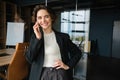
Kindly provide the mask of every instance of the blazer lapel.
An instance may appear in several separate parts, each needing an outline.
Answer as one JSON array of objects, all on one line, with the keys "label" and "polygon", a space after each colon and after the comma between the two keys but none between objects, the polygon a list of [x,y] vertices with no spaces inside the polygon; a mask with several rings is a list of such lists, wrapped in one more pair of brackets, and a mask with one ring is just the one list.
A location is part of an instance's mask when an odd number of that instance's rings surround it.
[{"label": "blazer lapel", "polygon": [[57,42],[60,49],[60,53],[62,53],[62,49],[63,51],[62,47],[63,48],[62,46],[63,42],[61,38],[61,37],[58,32],[55,31],[56,39]]}]

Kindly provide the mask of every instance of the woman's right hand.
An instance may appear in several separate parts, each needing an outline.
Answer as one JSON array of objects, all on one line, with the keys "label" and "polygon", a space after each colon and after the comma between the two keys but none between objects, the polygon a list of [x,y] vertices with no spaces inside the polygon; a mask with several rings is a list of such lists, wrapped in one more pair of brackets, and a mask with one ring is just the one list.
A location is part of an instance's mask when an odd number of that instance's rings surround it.
[{"label": "woman's right hand", "polygon": [[41,39],[41,35],[40,28],[38,27],[40,27],[38,22],[37,21],[33,27],[34,32],[36,36],[36,38],[40,40]]}]

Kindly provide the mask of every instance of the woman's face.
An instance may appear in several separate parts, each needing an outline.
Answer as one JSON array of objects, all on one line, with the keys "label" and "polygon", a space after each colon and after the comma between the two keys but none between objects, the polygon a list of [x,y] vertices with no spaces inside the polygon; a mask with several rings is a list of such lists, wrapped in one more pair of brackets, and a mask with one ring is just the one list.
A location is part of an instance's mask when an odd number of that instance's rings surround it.
[{"label": "woman's face", "polygon": [[52,19],[50,15],[46,10],[42,9],[38,11],[37,14],[37,21],[41,27],[45,30],[51,29],[52,23]]}]

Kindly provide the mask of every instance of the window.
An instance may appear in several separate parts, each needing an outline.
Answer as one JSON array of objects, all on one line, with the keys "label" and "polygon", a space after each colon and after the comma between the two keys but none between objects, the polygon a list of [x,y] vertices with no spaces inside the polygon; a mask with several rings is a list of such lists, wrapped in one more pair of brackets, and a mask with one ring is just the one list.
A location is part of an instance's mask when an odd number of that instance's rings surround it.
[{"label": "window", "polygon": [[88,34],[89,36],[89,23],[90,17],[89,19],[90,14],[90,10],[88,9],[84,9],[86,10],[71,11],[66,11],[61,13],[61,32],[68,33],[70,35],[71,39],[75,44],[79,46],[85,43],[84,42],[86,39],[86,42],[89,38]]}]

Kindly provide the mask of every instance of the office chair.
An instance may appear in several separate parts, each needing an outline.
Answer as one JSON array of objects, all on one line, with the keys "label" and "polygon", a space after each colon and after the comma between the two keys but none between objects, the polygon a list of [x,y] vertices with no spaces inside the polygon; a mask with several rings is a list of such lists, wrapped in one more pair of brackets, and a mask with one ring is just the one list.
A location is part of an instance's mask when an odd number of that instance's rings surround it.
[{"label": "office chair", "polygon": [[4,78],[2,74],[2,76],[4,79],[5,80],[24,80],[28,75],[29,65],[27,61],[26,60],[24,55],[26,50],[29,45],[29,43],[17,43],[16,45],[15,52],[14,52],[12,60],[11,60],[9,65],[8,66],[7,71],[5,76]]}]

